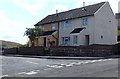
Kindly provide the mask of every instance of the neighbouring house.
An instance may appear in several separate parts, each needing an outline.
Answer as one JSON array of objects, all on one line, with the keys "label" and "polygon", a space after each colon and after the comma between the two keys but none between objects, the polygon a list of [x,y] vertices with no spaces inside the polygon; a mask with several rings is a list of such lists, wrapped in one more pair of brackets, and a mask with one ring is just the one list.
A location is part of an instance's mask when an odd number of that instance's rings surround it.
[{"label": "neighbouring house", "polygon": [[120,13],[116,13],[116,17],[118,24],[118,28],[120,28]]},{"label": "neighbouring house", "polygon": [[120,0],[118,3],[118,13],[116,13],[116,17],[118,24],[118,28],[120,28]]},{"label": "neighbouring house", "polygon": [[92,5],[86,6],[79,8],[73,9],[68,11],[57,13],[56,11],[56,14],[49,15],[40,21],[36,24],[34,25],[44,29],[44,34],[39,36],[35,41],[35,46],[71,46],[87,45],[98,44],[107,44],[111,45],[112,44],[116,44],[117,42],[117,22],[115,18],[115,16],[109,4],[109,2],[103,2]]}]

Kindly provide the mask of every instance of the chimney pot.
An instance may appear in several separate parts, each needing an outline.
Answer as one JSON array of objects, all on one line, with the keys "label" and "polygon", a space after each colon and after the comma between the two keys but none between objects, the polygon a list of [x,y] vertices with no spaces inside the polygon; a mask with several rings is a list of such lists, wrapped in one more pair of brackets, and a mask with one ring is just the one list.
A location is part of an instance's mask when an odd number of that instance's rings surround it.
[{"label": "chimney pot", "polygon": [[85,2],[83,2],[83,7],[85,7]]}]

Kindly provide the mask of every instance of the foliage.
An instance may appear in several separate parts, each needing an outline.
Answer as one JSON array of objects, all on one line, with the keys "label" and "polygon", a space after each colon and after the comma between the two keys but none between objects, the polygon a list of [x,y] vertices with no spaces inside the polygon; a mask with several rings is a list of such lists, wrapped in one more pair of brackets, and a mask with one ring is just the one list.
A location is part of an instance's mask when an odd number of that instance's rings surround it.
[{"label": "foliage", "polygon": [[120,30],[118,30],[118,35],[120,35]]},{"label": "foliage", "polygon": [[23,44],[25,45],[21,45],[20,47],[29,47],[29,45],[27,44]]},{"label": "foliage", "polygon": [[0,50],[3,50],[8,48],[10,47],[0,46]]},{"label": "foliage", "polygon": [[30,39],[32,46],[34,46],[34,40],[35,40],[37,36],[41,35],[43,32],[43,30],[41,28],[37,27],[33,28],[26,28],[26,30],[24,34],[26,36]]}]

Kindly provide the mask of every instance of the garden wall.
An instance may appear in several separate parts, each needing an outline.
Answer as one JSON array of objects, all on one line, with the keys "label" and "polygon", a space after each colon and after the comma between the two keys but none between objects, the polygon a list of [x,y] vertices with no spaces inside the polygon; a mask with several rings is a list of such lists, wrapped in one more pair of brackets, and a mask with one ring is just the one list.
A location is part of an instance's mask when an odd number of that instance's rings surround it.
[{"label": "garden wall", "polygon": [[12,54],[27,55],[32,55],[47,56],[107,56],[114,55],[118,55],[120,51],[120,44],[115,44],[117,45],[98,45],[82,46],[60,46],[47,48],[41,47],[25,47],[15,48],[9,49],[5,49],[4,53],[7,54]]}]

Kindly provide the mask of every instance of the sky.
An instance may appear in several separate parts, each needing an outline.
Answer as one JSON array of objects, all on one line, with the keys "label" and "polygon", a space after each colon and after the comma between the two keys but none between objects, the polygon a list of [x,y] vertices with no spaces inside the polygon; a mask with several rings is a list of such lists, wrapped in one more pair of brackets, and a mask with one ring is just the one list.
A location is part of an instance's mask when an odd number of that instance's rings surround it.
[{"label": "sky", "polygon": [[[26,44],[28,40],[28,39],[25,35],[24,37],[24,33],[26,29],[26,28],[30,28],[34,27],[34,23],[35,24],[42,19],[48,15],[57,13],[56,12],[57,9],[59,13],[60,12],[69,10],[82,7],[83,5],[83,3],[84,1],[86,6],[89,5],[97,3],[107,1],[105,0],[0,0],[0,40],[3,40],[15,42],[22,44]],[[118,12],[118,1],[120,1],[120,0],[108,0],[109,3],[112,8],[113,12],[116,13]]]}]

